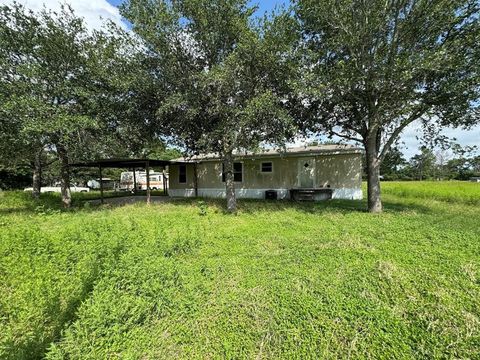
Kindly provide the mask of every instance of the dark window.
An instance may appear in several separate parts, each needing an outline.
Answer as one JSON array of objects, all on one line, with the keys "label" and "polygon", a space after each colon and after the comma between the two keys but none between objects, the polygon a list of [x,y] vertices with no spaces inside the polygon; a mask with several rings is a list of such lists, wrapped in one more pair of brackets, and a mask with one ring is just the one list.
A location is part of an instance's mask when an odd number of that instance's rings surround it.
[{"label": "dark window", "polygon": [[[243,180],[243,164],[240,162],[234,162],[233,167],[234,167],[233,171],[234,177],[234,181],[237,182],[242,182]],[[225,182],[225,177],[224,164],[222,164],[222,182]]]},{"label": "dark window", "polygon": [[187,176],[186,175],[186,165],[179,165],[179,183],[186,183]]},{"label": "dark window", "polygon": [[272,162],[262,162],[261,165],[261,172],[264,173],[269,173],[273,172],[273,166]]}]

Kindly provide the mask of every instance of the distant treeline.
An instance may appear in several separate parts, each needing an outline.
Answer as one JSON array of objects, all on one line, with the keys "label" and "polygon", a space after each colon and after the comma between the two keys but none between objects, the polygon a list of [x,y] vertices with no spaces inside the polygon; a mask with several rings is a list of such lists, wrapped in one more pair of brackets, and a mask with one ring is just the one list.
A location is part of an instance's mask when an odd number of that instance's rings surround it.
[{"label": "distant treeline", "polygon": [[[391,181],[400,180],[468,180],[472,177],[480,176],[480,156],[475,153],[476,148],[462,148],[456,144],[448,149],[436,151],[426,147],[421,147],[418,154],[414,155],[410,160],[406,160],[403,153],[397,148],[393,148],[386,157],[381,166],[380,172],[383,180]],[[366,176],[366,170],[364,165],[364,176]]]}]

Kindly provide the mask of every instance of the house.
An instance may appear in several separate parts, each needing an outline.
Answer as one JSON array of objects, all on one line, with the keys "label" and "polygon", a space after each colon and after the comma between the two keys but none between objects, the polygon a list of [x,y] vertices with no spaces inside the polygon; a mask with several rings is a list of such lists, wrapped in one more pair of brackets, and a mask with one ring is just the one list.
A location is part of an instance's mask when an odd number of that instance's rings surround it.
[{"label": "house", "polygon": [[[268,198],[289,199],[287,198],[318,200],[331,198],[336,199],[362,199],[361,182],[363,150],[349,145],[322,145],[316,146],[289,148],[284,151],[268,150],[235,154],[234,171],[235,190],[238,198]],[[176,197],[225,197],[226,193],[223,170],[223,162],[216,153],[172,160],[169,166],[170,177],[169,190],[169,195]]]}]

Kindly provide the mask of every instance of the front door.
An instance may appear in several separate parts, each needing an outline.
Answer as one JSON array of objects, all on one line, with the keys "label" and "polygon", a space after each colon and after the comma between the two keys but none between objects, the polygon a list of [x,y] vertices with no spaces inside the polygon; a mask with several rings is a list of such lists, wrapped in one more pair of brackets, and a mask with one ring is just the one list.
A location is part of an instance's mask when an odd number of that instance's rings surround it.
[{"label": "front door", "polygon": [[314,188],[315,167],[315,163],[314,158],[304,158],[298,160],[298,183],[300,188]]}]

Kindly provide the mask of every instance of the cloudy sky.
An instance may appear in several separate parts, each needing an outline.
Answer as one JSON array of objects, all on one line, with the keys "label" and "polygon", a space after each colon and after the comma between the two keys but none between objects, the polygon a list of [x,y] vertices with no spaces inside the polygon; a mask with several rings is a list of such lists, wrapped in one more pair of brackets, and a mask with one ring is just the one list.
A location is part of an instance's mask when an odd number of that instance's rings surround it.
[{"label": "cloudy sky", "polygon": [[[129,26],[122,20],[117,7],[123,0],[69,0],[62,3],[68,2],[77,14],[85,19],[86,23],[89,28],[99,28],[104,20],[111,20],[125,28]],[[480,125],[469,131],[458,129],[446,129],[443,133],[449,137],[456,138],[459,143],[463,145],[475,145],[480,146]],[[420,144],[416,137],[421,134],[418,124],[413,124],[405,130],[401,137],[401,141],[405,143],[402,149],[408,159],[415,154]],[[59,9],[62,2],[55,0],[18,0],[18,2],[33,10],[39,10],[44,6],[50,9]],[[289,0],[251,0],[252,4],[257,4],[259,8],[258,13],[262,14],[266,11],[272,10],[275,6],[289,3]],[[0,4],[11,4],[12,0],[0,0]]]},{"label": "cloudy sky", "polygon": [[[102,19],[109,19],[120,25],[125,26],[121,19],[118,8],[114,5],[120,3],[115,1],[95,0],[70,0],[66,1],[50,0],[18,0],[16,1],[26,7],[36,11],[41,10],[43,6],[49,9],[58,10],[63,2],[70,4],[76,13],[78,15],[84,18],[87,25],[91,28],[99,28],[102,23]],[[14,1],[8,0],[0,0],[0,4],[10,4]]]}]

